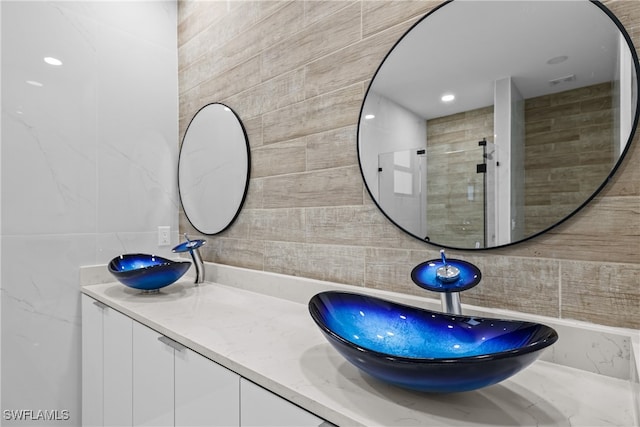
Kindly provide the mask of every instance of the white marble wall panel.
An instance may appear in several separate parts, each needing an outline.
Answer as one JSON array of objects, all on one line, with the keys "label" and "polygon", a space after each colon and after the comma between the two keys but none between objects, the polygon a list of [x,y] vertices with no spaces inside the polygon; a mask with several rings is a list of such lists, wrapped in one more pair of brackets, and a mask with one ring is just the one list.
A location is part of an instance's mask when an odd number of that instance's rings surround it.
[{"label": "white marble wall panel", "polygon": [[[2,236],[2,329],[0,335],[2,339],[1,393],[3,410],[21,409],[46,410],[69,410],[70,425],[79,425],[80,419],[80,311],[78,287],[79,277],[78,266],[92,261],[95,250],[95,239],[91,234],[75,235]],[[13,420],[5,420],[5,425],[13,425]]]},{"label": "white marble wall panel", "polygon": [[[177,229],[173,226],[170,236],[171,245],[161,247],[157,246],[158,236],[156,231],[148,232],[127,232],[101,233],[97,234],[96,239],[97,244],[95,258],[92,263],[101,264],[107,264],[111,259],[120,254],[127,253],[152,253],[167,258],[174,258],[178,255],[174,253],[170,250],[179,243],[184,241],[184,237],[178,235]],[[187,256],[190,261],[191,258]]]},{"label": "white marble wall panel", "polygon": [[[68,410],[71,418],[59,424],[80,425],[80,312],[78,267],[82,265],[104,263],[124,252],[148,252],[171,257],[171,246],[157,247],[157,226],[171,226],[171,243],[178,244],[177,147],[177,7],[174,1],[126,2],[47,1],[31,2],[4,2],[0,3],[2,22],[2,83],[1,196],[2,218],[0,241],[2,269],[0,287],[1,348],[0,369],[1,409]],[[55,68],[42,62],[47,54],[63,60],[63,66]],[[41,82],[42,86],[27,85],[26,80]],[[34,422],[27,420],[15,424],[28,425]],[[11,426],[14,420],[1,420]]]},{"label": "white marble wall panel", "polygon": [[[88,232],[95,228],[96,189],[95,158],[95,82],[90,72],[95,66],[95,49],[76,30],[58,10],[47,3],[35,2],[3,2],[2,84],[3,88],[2,107],[2,162],[3,234],[24,234]],[[42,61],[46,55],[55,56],[65,62],[62,67],[53,67]]]},{"label": "white marble wall panel", "polygon": [[166,82],[177,81],[176,52],[150,42],[137,39],[135,35],[102,25],[97,42],[99,55],[97,63],[98,75],[97,91],[98,101],[97,127],[98,137],[98,231],[104,232],[154,230],[160,225],[171,225],[177,227],[176,214],[179,203],[177,197],[177,145],[178,140],[176,120],[159,120],[160,117],[170,118],[177,117],[177,98],[174,85],[173,92]]}]

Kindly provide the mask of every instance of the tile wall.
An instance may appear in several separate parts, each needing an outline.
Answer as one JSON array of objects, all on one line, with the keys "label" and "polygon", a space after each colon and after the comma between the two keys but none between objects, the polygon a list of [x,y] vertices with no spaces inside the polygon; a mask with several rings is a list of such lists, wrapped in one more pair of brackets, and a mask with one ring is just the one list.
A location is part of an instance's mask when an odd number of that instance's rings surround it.
[{"label": "tile wall", "polygon": [[[8,414],[4,411],[34,410],[68,411],[68,419],[61,419],[55,425],[80,425],[81,337],[79,266],[105,263],[123,252],[147,252],[170,255],[170,248],[157,248],[157,225],[169,225],[177,231],[179,204],[175,179],[177,167],[177,109],[176,4],[169,2],[2,1],[2,68],[1,203],[2,207],[1,248],[1,404],[3,425],[45,425],[50,423]],[[42,62],[45,55],[60,58],[64,64],[57,68]],[[27,84],[27,80],[38,81],[40,85]]]},{"label": "tile wall", "polygon": [[[441,1],[371,1],[213,2],[179,1],[179,104],[181,137],[191,116],[204,104],[215,101],[226,103],[236,111],[247,128],[252,154],[252,177],[246,204],[236,223],[223,234],[208,238],[205,255],[208,261],[414,294],[423,294],[408,278],[414,265],[437,254],[438,249],[406,236],[386,220],[367,195],[359,170],[356,152],[356,128],[361,104],[370,79],[387,52],[408,28]],[[463,295],[463,302],[640,329],[640,144],[637,138],[614,179],[597,198],[573,218],[543,236],[512,247],[484,252],[454,251],[450,254],[478,264],[485,274],[481,285]],[[636,46],[640,46],[640,2],[622,0],[605,2],[628,29]],[[193,231],[181,213],[181,231]]]},{"label": "tile wall", "polygon": [[[575,209],[576,204],[588,198],[610,172],[613,159],[617,159],[618,152],[614,153],[613,144],[608,143],[614,133],[613,108],[613,86],[608,82],[550,95],[541,96],[525,101],[525,164],[527,172],[525,184],[525,227],[528,233],[546,228]],[[568,116],[563,111],[571,112],[570,118],[560,119],[561,115]]]}]

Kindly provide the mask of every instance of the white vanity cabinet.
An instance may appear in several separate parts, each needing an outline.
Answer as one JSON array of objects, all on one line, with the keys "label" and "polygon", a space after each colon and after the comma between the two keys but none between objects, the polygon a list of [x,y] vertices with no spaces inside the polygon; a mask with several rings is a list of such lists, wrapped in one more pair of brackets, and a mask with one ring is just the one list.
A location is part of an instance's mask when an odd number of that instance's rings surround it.
[{"label": "white vanity cabinet", "polygon": [[133,426],[217,426],[234,427],[239,425],[239,376],[223,367],[176,342],[137,322],[133,324]]},{"label": "white vanity cabinet", "polygon": [[184,426],[239,427],[240,405],[239,386],[240,376],[218,364],[185,347],[183,351],[175,351],[175,426]]},{"label": "white vanity cabinet", "polygon": [[241,427],[326,427],[331,426],[331,424],[265,389],[243,378],[240,383],[241,393]]},{"label": "white vanity cabinet", "polygon": [[101,303],[86,295],[82,295],[82,413],[84,426],[163,426],[256,427],[279,426],[314,427],[332,425],[323,420],[173,340]]},{"label": "white vanity cabinet", "polygon": [[159,340],[160,335],[155,331],[137,322],[133,322],[133,375],[132,379],[133,387],[133,426],[142,426],[161,427],[174,425],[174,348]]},{"label": "white vanity cabinet", "polygon": [[131,426],[133,406],[132,393],[132,372],[133,368],[132,351],[132,319],[83,294],[82,302],[82,417],[84,426]]}]

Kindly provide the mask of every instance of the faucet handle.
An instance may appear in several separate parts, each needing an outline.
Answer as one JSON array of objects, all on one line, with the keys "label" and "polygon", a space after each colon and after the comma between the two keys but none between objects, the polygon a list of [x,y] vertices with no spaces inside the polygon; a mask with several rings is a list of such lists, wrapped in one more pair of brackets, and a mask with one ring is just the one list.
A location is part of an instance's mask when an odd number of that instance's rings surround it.
[{"label": "faucet handle", "polygon": [[460,275],[460,269],[454,266],[448,266],[444,248],[440,250],[441,260],[443,265],[436,270],[436,275],[437,279],[443,282],[447,283],[456,281]]}]

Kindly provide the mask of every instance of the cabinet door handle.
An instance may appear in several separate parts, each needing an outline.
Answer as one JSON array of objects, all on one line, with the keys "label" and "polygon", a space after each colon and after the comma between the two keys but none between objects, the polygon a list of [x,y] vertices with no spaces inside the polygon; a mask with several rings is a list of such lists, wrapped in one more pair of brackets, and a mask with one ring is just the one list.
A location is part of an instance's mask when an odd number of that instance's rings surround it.
[{"label": "cabinet door handle", "polygon": [[107,305],[101,302],[96,300],[97,301],[93,301],[93,305],[101,309],[103,309],[107,308]]},{"label": "cabinet door handle", "polygon": [[327,421],[323,421],[317,426],[320,427],[335,427],[335,425]]},{"label": "cabinet door handle", "polygon": [[182,351],[186,349],[186,347],[179,343],[165,336],[160,336],[157,340],[172,348],[177,351]]}]

